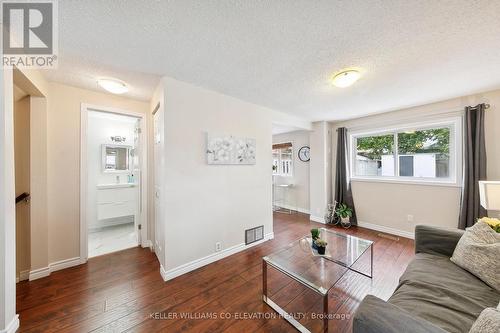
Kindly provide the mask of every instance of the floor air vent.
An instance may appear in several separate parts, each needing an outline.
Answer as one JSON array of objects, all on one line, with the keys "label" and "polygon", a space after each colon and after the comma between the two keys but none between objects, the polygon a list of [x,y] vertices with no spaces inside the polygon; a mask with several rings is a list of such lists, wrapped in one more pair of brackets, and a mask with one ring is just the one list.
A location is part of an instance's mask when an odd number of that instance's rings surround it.
[{"label": "floor air vent", "polygon": [[259,226],[245,231],[245,244],[247,245],[263,239],[264,237],[264,226]]}]

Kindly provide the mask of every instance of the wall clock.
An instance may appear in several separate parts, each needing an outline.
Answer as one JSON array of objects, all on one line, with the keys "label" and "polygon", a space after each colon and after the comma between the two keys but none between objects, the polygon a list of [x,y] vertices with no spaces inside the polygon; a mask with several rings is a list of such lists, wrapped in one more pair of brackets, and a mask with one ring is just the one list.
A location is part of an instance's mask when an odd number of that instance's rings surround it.
[{"label": "wall clock", "polygon": [[298,156],[300,160],[304,162],[308,162],[310,159],[310,147],[306,146],[302,146],[304,147],[301,147],[298,153]]}]

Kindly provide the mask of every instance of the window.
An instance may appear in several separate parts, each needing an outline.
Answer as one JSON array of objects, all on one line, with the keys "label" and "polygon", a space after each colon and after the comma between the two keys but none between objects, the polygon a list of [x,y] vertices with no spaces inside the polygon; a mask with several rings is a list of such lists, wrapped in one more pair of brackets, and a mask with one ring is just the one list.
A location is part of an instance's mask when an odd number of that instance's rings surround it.
[{"label": "window", "polygon": [[273,157],[273,174],[275,175],[288,176],[292,176],[293,166],[293,146],[291,142],[287,142],[285,143],[273,144],[273,151],[272,149]]},{"label": "window", "polygon": [[368,132],[354,132],[350,134],[351,154],[351,174],[353,179],[397,180],[396,181],[451,183],[457,184],[460,172],[458,160],[461,156],[461,142],[459,142],[461,126],[461,118],[455,117],[447,120],[431,123],[422,123]]}]

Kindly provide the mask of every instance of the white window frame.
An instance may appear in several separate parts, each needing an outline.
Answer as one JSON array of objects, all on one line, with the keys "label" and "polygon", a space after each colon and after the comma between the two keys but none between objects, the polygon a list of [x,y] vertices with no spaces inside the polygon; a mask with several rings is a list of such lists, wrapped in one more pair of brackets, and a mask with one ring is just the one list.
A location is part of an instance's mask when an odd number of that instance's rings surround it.
[{"label": "white window frame", "polygon": [[[352,130],[348,130],[349,142],[349,153],[350,179],[355,181],[381,182],[410,184],[433,185],[460,187],[462,182],[463,136],[462,138],[463,124],[462,116],[454,116],[452,117],[442,118],[430,121],[425,121],[395,125],[388,127],[381,127],[368,129]],[[443,178],[411,177],[403,176],[399,176],[398,139],[397,133],[405,131],[414,131],[445,127],[450,127],[449,178]],[[361,137],[392,134],[394,135],[394,164],[395,176],[358,176],[355,169],[356,165],[355,161],[357,152],[356,139]]]},{"label": "white window frame", "polygon": [[283,142],[273,143],[273,145],[291,143],[291,172],[287,174],[282,173],[281,170],[281,154],[281,148],[279,149],[280,151],[279,157],[278,168],[277,172],[272,171],[274,176],[289,177],[293,177],[294,171],[295,158],[294,151],[294,142],[292,141],[285,141]]}]

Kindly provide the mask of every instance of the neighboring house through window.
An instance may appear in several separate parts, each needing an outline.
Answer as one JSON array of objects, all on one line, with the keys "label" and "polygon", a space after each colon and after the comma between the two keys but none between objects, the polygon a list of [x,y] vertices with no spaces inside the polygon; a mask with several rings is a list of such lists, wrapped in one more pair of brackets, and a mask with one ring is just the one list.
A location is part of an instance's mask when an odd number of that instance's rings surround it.
[{"label": "neighboring house through window", "polygon": [[416,182],[422,182],[458,184],[460,179],[462,151],[461,132],[461,117],[452,117],[438,121],[415,123],[367,131],[350,131],[350,148],[351,156],[350,161],[352,179]]}]

